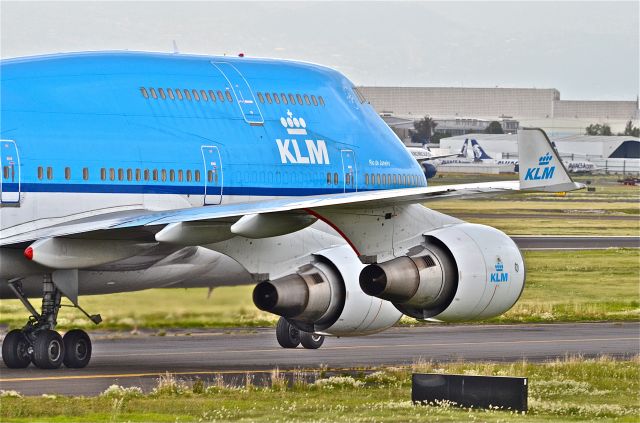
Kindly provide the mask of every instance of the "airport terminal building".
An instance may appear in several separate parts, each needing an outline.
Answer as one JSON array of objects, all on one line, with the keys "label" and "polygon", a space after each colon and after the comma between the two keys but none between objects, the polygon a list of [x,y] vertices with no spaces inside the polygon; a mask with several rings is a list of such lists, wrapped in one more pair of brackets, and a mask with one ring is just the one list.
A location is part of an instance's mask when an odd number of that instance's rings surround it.
[{"label": "airport terminal building", "polygon": [[595,123],[608,124],[614,133],[622,132],[626,123],[630,120],[635,121],[635,127],[640,116],[638,101],[612,101],[562,100],[558,89],[515,88],[418,87],[364,87],[358,88],[376,110],[383,116],[392,117],[413,121],[428,115],[444,125],[451,128],[451,134],[456,135],[456,122],[461,129],[468,125],[474,130],[479,130],[493,120],[501,121],[505,132],[514,132],[513,123],[523,126],[541,127],[550,135],[558,136],[584,134],[586,126]]}]

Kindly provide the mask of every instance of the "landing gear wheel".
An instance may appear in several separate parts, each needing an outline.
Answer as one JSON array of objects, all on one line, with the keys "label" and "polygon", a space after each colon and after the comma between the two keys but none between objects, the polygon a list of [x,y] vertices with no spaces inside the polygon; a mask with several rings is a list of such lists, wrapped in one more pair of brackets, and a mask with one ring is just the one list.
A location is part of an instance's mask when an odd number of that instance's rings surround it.
[{"label": "landing gear wheel", "polygon": [[90,339],[88,335],[85,331],[79,329],[75,329],[66,333],[62,339],[64,346],[64,354],[63,363],[68,368],[85,368],[91,359],[92,347]]},{"label": "landing gear wheel", "polygon": [[54,369],[58,368],[62,365],[64,357],[64,343],[59,333],[47,329],[37,333],[33,347],[33,362],[35,366],[41,369]]},{"label": "landing gear wheel", "polygon": [[5,364],[8,368],[25,368],[31,363],[31,357],[29,351],[30,346],[25,335],[21,330],[16,329],[9,332],[5,337],[2,346],[2,357]]},{"label": "landing gear wheel", "polygon": [[276,337],[278,342],[281,347],[286,348],[295,348],[299,345],[301,341],[300,336],[301,332],[287,321],[284,317],[280,317],[277,324],[276,331]]},{"label": "landing gear wheel", "polygon": [[322,335],[318,335],[313,333],[305,332],[301,332],[300,337],[300,341],[303,347],[307,349],[318,349],[323,344],[325,337]]}]

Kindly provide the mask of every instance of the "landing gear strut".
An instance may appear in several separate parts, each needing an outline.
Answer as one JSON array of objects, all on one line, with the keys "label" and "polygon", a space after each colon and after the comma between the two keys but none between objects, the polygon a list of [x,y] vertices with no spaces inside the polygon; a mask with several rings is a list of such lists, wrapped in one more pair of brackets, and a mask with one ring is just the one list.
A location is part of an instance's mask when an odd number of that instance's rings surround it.
[{"label": "landing gear strut", "polygon": [[276,327],[276,337],[280,346],[284,348],[295,348],[300,344],[307,349],[317,349],[324,343],[324,336],[302,331],[297,328],[288,322],[284,317],[280,317]]},{"label": "landing gear strut", "polygon": [[53,282],[51,274],[45,274],[43,280],[43,292],[41,313],[37,312],[25,295],[20,280],[9,281],[9,286],[31,314],[28,322],[23,328],[10,331],[6,336],[2,345],[2,357],[6,366],[10,368],[25,368],[32,362],[37,367],[43,369],[56,369],[64,365],[71,368],[81,368],[86,366],[90,360],[92,348],[90,339],[86,332],[77,329],[69,331],[63,338],[56,330],[58,312],[61,306],[61,293]]}]

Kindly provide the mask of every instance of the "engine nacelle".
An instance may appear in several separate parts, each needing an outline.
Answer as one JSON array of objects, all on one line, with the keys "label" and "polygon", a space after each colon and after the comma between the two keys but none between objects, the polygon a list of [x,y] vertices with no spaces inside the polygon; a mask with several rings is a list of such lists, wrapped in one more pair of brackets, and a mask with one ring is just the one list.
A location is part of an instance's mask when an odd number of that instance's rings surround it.
[{"label": "engine nacelle", "polygon": [[425,175],[425,178],[428,179],[433,178],[437,174],[437,170],[436,166],[425,161],[425,162],[422,163],[423,170]]},{"label": "engine nacelle", "polygon": [[364,335],[381,331],[393,326],[403,314],[389,302],[365,294],[360,288],[358,278],[363,267],[359,259],[349,246],[344,245],[320,251],[312,255],[310,262],[296,273],[273,280],[259,283],[255,288],[253,294],[254,303],[258,308],[284,317],[301,330],[329,335],[344,336]]},{"label": "engine nacelle", "polygon": [[511,308],[521,295],[525,280],[525,266],[519,250],[511,238],[497,229],[482,225],[465,223],[438,229],[425,233],[425,243],[411,250],[411,255],[394,259],[384,263],[368,265],[360,274],[360,285],[365,293],[390,301],[403,313],[418,319],[432,319],[444,321],[458,321],[488,318],[502,314]]}]

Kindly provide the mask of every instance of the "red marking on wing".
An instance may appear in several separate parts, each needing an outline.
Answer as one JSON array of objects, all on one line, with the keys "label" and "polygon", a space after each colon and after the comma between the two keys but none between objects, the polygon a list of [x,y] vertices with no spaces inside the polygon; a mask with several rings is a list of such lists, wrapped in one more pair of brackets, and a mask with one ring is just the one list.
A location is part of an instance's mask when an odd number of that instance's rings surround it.
[{"label": "red marking on wing", "polygon": [[336,231],[345,240],[358,256],[361,255],[356,247],[350,239],[346,235],[341,229],[332,222],[323,216],[316,212],[310,209],[304,209],[307,213],[312,215],[326,223]]}]

